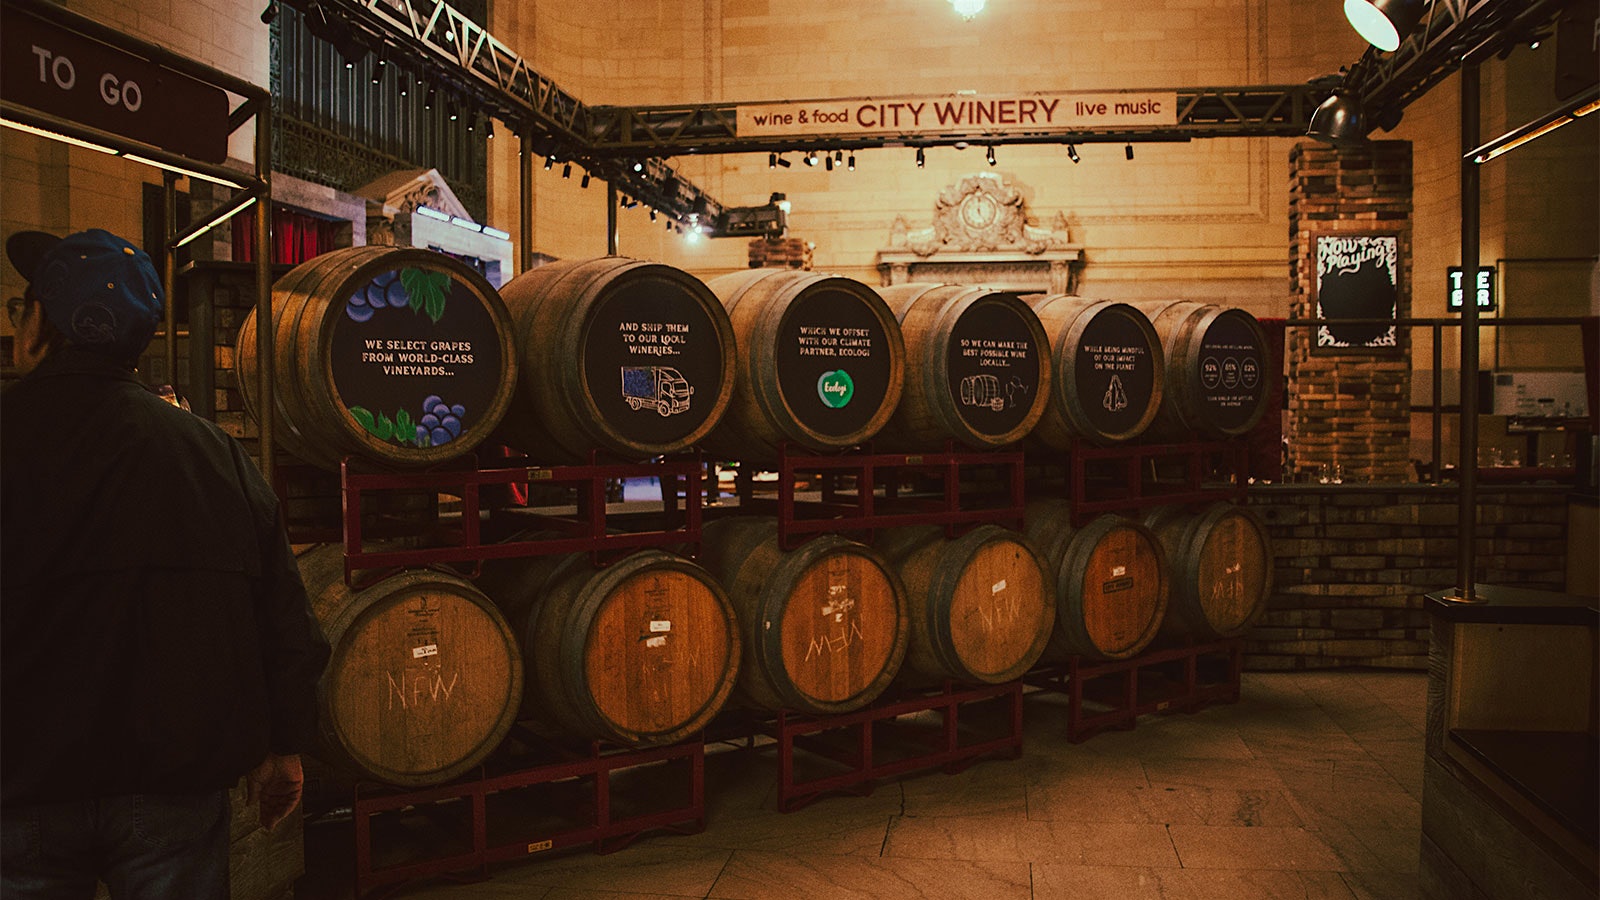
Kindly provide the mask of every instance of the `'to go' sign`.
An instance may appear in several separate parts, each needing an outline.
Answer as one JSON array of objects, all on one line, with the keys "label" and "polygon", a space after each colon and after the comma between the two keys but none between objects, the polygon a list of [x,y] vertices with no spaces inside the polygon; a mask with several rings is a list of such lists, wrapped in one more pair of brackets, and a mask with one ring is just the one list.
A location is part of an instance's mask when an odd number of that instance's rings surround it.
[{"label": "'to go' sign", "polygon": [[226,160],[229,104],[226,92],[143,58],[65,28],[33,14],[9,7],[0,7],[0,94],[9,102],[158,147],[203,162],[220,163]]}]

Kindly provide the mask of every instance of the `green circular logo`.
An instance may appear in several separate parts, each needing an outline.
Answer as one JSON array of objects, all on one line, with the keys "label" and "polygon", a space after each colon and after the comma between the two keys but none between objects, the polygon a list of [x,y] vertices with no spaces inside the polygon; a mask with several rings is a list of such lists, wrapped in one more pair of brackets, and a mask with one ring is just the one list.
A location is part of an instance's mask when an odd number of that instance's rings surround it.
[{"label": "green circular logo", "polygon": [[854,389],[853,381],[843,369],[829,371],[822,374],[817,383],[818,394],[825,405],[831,408],[841,408],[847,405],[853,397]]}]

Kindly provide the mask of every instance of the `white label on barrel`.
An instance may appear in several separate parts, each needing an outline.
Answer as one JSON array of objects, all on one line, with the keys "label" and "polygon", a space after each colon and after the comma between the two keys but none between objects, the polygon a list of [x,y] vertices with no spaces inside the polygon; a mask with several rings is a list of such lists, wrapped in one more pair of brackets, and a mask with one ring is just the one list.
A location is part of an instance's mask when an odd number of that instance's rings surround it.
[{"label": "white label on barrel", "polygon": [[436,644],[428,644],[413,648],[412,652],[413,658],[421,658],[438,655],[438,648]]},{"label": "white label on barrel", "polygon": [[1122,577],[1126,575],[1127,570],[1126,566],[1119,565],[1114,567],[1112,571],[1113,577]]},{"label": "white label on barrel", "polygon": [[647,638],[644,645],[649,648],[660,648],[666,645],[667,639],[664,635]]},{"label": "white label on barrel", "polygon": [[652,620],[649,625],[649,629],[652,633],[667,632],[671,632],[671,622],[663,620]]},{"label": "white label on barrel", "polygon": [[1004,590],[1007,586],[1007,581],[1003,579],[993,584],[991,591],[992,594],[996,594]]}]

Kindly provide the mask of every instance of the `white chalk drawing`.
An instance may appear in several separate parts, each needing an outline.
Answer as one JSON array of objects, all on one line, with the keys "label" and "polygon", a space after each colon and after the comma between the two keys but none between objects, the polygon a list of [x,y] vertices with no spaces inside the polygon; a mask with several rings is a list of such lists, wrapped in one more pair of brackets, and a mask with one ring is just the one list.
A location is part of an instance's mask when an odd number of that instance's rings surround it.
[{"label": "white chalk drawing", "polygon": [[633,410],[654,408],[663,418],[690,410],[690,402],[694,389],[676,368],[665,366],[624,366],[620,368],[622,397]]},{"label": "white chalk drawing", "polygon": [[1113,375],[1109,382],[1107,391],[1103,399],[1103,406],[1108,411],[1114,412],[1127,408],[1129,401],[1124,387],[1118,375]]},{"label": "white chalk drawing", "polygon": [[805,659],[809,662],[812,658],[828,653],[838,654],[847,651],[855,640],[864,637],[857,620],[852,619],[847,629],[841,629],[831,634],[813,638],[810,643]]},{"label": "white chalk drawing", "polygon": [[986,407],[999,412],[1006,407],[1006,399],[1001,395],[999,379],[994,376],[987,374],[965,376],[960,383],[960,396],[962,404],[967,406]]},{"label": "white chalk drawing", "polygon": [[425,700],[435,703],[447,702],[459,681],[459,671],[451,673],[447,683],[442,672],[437,670],[429,670],[417,673],[402,672],[397,679],[394,673],[387,673],[386,709],[393,710],[397,699],[401,709],[409,709],[420,705]]}]

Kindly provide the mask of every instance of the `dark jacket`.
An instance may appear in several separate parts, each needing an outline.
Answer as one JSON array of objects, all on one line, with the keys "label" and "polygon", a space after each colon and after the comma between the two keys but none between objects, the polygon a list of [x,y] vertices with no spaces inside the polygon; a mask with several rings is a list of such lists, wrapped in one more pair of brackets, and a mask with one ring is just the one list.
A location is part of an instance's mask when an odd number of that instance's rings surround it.
[{"label": "dark jacket", "polygon": [[216,426],[147,392],[130,372],[94,354],[68,348],[57,352],[0,398],[0,786],[0,805],[9,806],[143,792],[178,792],[230,786],[267,755],[311,751],[316,731],[315,688],[329,649],[312,616],[274,495],[240,445]]}]

